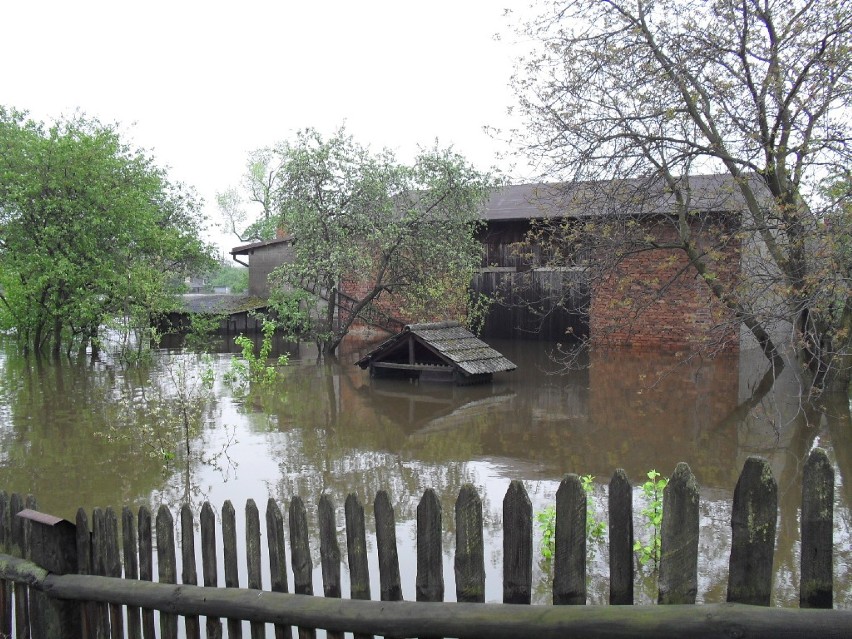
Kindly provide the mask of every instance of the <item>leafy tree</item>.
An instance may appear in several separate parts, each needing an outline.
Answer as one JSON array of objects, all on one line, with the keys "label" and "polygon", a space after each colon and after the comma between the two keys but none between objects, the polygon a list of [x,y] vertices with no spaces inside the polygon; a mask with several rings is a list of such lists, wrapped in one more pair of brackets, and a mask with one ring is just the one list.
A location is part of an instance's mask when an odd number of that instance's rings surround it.
[{"label": "leafy tree", "polygon": [[[480,260],[480,248],[474,237],[482,204],[490,185],[489,178],[471,168],[461,157],[449,150],[436,148],[422,151],[411,165],[400,164],[389,150],[373,154],[341,130],[327,139],[311,129],[300,132],[294,141],[278,145],[276,152],[281,161],[277,199],[278,210],[287,212],[287,227],[294,237],[294,261],[284,264],[272,275],[280,292],[303,290],[323,303],[309,305],[319,313],[314,317],[316,332],[327,353],[335,350],[355,319],[377,306],[380,296],[393,294],[398,300],[417,297],[416,307],[434,315],[444,309],[450,291],[467,290],[472,270]],[[362,292],[345,312],[339,307],[339,292],[343,278],[358,280]]]},{"label": "leafy tree", "polygon": [[[540,14],[521,28],[535,47],[520,63],[513,81],[527,125],[524,149],[546,165],[549,178],[593,184],[624,178],[640,179],[671,195],[668,240],[650,237],[606,215],[571,228],[571,239],[594,257],[605,253],[604,268],[612,268],[625,255],[664,248],[684,255],[715,297],[754,335],[767,358],[777,363],[784,346],[782,332],[772,330],[782,322],[793,329],[785,333],[817,385],[848,384],[850,376],[850,272],[848,215],[826,187],[849,173],[852,4],[829,0],[573,0],[543,2]],[[697,234],[690,174],[725,173],[743,210],[738,229],[718,229],[710,242]],[[731,282],[716,276],[711,258],[732,241],[741,244],[747,269]],[[599,196],[617,208],[619,195],[600,191]],[[557,263],[573,259],[556,249]]]},{"label": "leafy tree", "polygon": [[96,344],[100,327],[118,316],[128,318],[130,324],[150,324],[151,316],[167,308],[185,274],[209,268],[209,250],[199,239],[202,220],[195,197],[179,185],[169,183],[165,171],[155,165],[153,159],[123,142],[116,128],[79,115],[47,125],[26,118],[26,114],[0,106],[0,328],[14,330],[26,349],[60,351],[63,346]]},{"label": "leafy tree", "polygon": [[233,266],[228,263],[221,263],[212,271],[209,282],[211,287],[228,287],[233,294],[240,294],[245,292],[248,288],[248,270],[240,266]]},{"label": "leafy tree", "polygon": [[[223,229],[227,232],[232,233],[242,242],[264,241],[274,238],[277,228],[285,223],[285,212],[280,209],[277,194],[281,175],[280,171],[283,160],[277,148],[263,148],[250,153],[246,166],[246,170],[239,187],[231,187],[217,194],[217,203],[224,222]],[[247,206],[256,209],[255,214],[247,210]]]}]

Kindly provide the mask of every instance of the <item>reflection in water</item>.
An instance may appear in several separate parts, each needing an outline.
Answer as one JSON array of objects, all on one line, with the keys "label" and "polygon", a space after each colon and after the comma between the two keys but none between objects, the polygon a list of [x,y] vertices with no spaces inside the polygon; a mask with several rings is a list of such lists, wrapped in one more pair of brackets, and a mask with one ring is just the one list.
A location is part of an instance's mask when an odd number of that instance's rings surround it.
[{"label": "reflection in water", "polygon": [[[326,491],[336,504],[341,528],[345,496],[356,493],[372,522],[372,503],[377,490],[388,490],[395,508],[405,598],[414,597],[414,522],[417,503],[426,488],[434,488],[443,508],[446,593],[453,597],[454,503],[461,486],[471,482],[483,497],[488,600],[501,599],[501,503],[510,479],[523,479],[536,511],[554,502],[559,480],[568,472],[596,476],[593,502],[599,518],[605,517],[606,487],[615,468],[623,468],[637,487],[652,467],[668,475],[681,460],[689,464],[701,487],[700,600],[725,601],[730,532],[730,500],[746,457],[758,454],[770,460],[779,488],[779,520],[774,601],[789,606],[798,600],[798,525],[802,463],[814,445],[825,447],[836,465],[837,510],[835,516],[837,606],[852,607],[850,588],[849,473],[852,468],[852,428],[847,397],[827,397],[811,412],[800,411],[793,372],[786,369],[774,386],[761,385],[762,367],[754,374],[736,357],[679,364],[678,358],[616,353],[594,356],[584,370],[553,376],[546,346],[535,342],[498,342],[493,345],[519,366],[517,371],[497,375],[492,385],[458,387],[389,379],[373,380],[353,364],[360,352],[343,355],[340,362],[325,363],[303,344],[275,388],[257,389],[238,400],[219,381],[205,415],[206,425],[190,445],[207,456],[178,457],[167,464],[144,455],[132,442],[110,441],[92,435],[119,418],[120,398],[164,379],[166,351],[149,368],[127,371],[108,362],[58,363],[22,360],[0,346],[0,489],[37,495],[41,509],[72,519],[77,507],[176,504],[189,497],[197,510],[206,498],[217,511],[228,498],[240,512],[249,497],[262,506],[269,495],[285,505],[297,493],[306,501],[312,521],[319,495]],[[591,603],[606,602],[608,567],[603,548],[589,563]],[[547,601],[546,565],[537,566],[538,601]],[[230,362],[230,354],[220,354],[212,361],[220,381]],[[224,450],[218,466],[200,462]],[[652,588],[639,589],[640,598],[651,599]],[[636,512],[641,507],[639,490],[635,491]],[[637,537],[646,534],[637,518]]]}]

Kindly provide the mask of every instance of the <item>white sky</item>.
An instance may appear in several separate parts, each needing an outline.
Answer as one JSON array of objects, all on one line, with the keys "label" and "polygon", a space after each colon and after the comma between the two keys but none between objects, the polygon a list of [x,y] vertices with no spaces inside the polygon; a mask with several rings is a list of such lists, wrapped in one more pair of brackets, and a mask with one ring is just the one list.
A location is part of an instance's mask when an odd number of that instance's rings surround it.
[{"label": "white sky", "polygon": [[[483,132],[483,125],[507,126],[507,108],[514,102],[508,83],[515,54],[504,7],[523,10],[529,0],[431,0],[427,2],[380,0],[306,2],[247,0],[226,3],[183,0],[134,2],[85,0],[20,0],[4,3],[0,12],[0,104],[28,110],[35,120],[48,120],[80,110],[104,122],[119,122],[128,140],[152,152],[159,164],[170,167],[170,177],[194,186],[206,203],[205,210],[213,223],[219,223],[214,194],[240,181],[248,151],[289,138],[296,129],[313,126],[327,135],[343,123],[358,141],[375,149],[390,147],[406,162],[420,145],[429,145],[437,138],[442,146],[452,145],[482,171],[497,163],[495,153],[508,149]],[[240,243],[236,238],[227,238],[214,230],[210,237],[227,250]]]}]

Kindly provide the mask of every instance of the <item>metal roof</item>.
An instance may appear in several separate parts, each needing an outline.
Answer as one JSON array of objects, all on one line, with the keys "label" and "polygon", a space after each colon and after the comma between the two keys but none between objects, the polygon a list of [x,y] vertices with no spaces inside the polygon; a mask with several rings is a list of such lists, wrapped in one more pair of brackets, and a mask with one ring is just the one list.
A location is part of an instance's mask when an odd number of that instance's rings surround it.
[{"label": "metal roof", "polygon": [[482,341],[457,322],[452,321],[406,325],[401,332],[387,340],[355,363],[365,369],[371,362],[390,350],[400,342],[412,335],[444,360],[467,375],[476,375],[515,370],[516,365]]}]

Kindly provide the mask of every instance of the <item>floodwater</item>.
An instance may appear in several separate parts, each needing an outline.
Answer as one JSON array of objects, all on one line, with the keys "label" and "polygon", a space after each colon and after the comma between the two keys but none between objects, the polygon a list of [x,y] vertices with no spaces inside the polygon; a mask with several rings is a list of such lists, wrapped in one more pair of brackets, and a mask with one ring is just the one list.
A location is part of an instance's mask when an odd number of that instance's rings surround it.
[{"label": "floodwater", "polygon": [[[537,512],[554,503],[558,483],[565,474],[593,475],[595,517],[605,519],[607,485],[616,468],[624,468],[634,487],[634,509],[641,507],[640,485],[651,468],[669,476],[679,461],[688,462],[700,486],[699,602],[725,601],[732,493],[745,460],[755,454],[769,459],[780,493],[773,604],[798,605],[800,476],[805,458],[815,445],[826,449],[835,467],[835,607],[852,608],[852,536],[850,532],[852,429],[848,397],[823,397],[816,409],[801,412],[797,381],[788,369],[770,390],[762,384],[762,361],[742,356],[684,363],[680,357],[629,353],[594,355],[581,370],[558,374],[548,343],[494,341],[493,345],[518,365],[517,371],[496,375],[493,384],[467,387],[372,378],[353,363],[367,346],[356,346],[334,363],[319,361],[314,349],[301,345],[275,384],[240,395],[223,382],[234,354],[214,353],[206,363],[195,355],[177,350],[159,350],[150,364],[128,367],[107,358],[97,362],[23,360],[0,341],[0,490],[34,494],[40,510],[73,520],[78,507],[173,506],[189,501],[197,512],[207,499],[218,513],[225,499],[233,502],[240,527],[245,500],[253,498],[263,512],[269,496],[285,507],[294,494],[303,497],[313,526],[319,496],[326,491],[338,507],[341,548],[345,556],[342,509],[347,494],[355,493],[365,507],[368,532],[373,529],[372,504],[377,490],[388,490],[395,509],[404,597],[413,600],[416,565],[414,554],[416,506],[426,488],[434,489],[442,505],[444,522],[444,572],[446,599],[453,600],[454,502],[463,484],[473,483],[483,500],[486,544],[486,599],[501,600],[502,500],[511,479],[522,480]],[[214,397],[200,408],[203,427],[174,452],[158,452],[156,436],[141,426],[174,418],[174,394],[192,396],[194,386],[179,375],[206,367],[216,373]],[[589,603],[607,602],[607,553],[601,546],[589,561]],[[548,602],[547,563],[541,558],[534,570],[537,603]],[[637,578],[637,602],[654,600],[653,581],[645,568]],[[322,592],[317,541],[313,542],[315,592]],[[634,526],[637,539],[649,536],[644,522],[636,515]],[[373,537],[368,540],[372,574],[378,575]],[[348,581],[344,555],[343,582]]]}]

